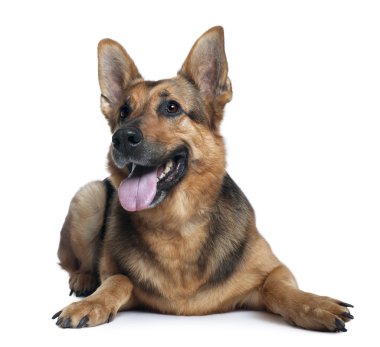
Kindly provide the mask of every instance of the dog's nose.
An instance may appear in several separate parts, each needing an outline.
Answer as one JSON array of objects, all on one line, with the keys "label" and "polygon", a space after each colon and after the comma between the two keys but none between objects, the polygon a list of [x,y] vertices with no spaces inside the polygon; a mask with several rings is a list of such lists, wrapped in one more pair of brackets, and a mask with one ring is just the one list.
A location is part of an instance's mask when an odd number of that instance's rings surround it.
[{"label": "dog's nose", "polygon": [[143,139],[143,135],[141,131],[137,128],[133,127],[126,127],[128,128],[123,128],[116,131],[112,137],[112,141],[114,148],[120,151],[124,150],[123,149],[127,150],[131,148],[132,147],[136,147],[141,143]]},{"label": "dog's nose", "polygon": [[137,128],[131,127],[127,127],[126,130],[127,141],[130,146],[136,146],[140,144],[143,138],[143,135],[141,131]]}]

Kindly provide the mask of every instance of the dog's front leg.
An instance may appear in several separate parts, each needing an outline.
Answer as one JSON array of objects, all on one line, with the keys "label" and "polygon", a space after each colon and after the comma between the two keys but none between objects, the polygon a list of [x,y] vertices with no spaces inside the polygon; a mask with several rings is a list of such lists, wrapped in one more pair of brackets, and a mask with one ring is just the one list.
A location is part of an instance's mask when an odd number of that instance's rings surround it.
[{"label": "dog's front leg", "polygon": [[107,278],[93,294],[81,301],[72,303],[62,310],[54,315],[53,319],[58,318],[57,325],[63,328],[78,328],[94,326],[110,322],[119,310],[130,308],[132,301],[132,292],[133,286],[130,280],[125,275],[117,274]]},{"label": "dog's front leg", "polygon": [[320,296],[310,293],[304,292],[298,289],[296,282],[292,274],[285,266],[281,265],[271,272],[264,283],[261,289],[261,299],[268,310],[281,316],[290,323],[307,329],[325,331],[346,331],[344,323],[353,318],[347,307],[353,306],[340,301],[324,296]]}]

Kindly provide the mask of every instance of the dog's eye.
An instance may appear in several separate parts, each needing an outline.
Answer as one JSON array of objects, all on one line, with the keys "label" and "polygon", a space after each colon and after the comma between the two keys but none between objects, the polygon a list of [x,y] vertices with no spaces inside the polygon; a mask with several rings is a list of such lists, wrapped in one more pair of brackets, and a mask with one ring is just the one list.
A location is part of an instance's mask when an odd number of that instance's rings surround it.
[{"label": "dog's eye", "polygon": [[166,110],[167,112],[171,114],[176,113],[178,113],[180,109],[180,107],[178,103],[174,101],[170,101],[167,103]]},{"label": "dog's eye", "polygon": [[131,107],[130,109],[129,103],[128,105],[127,103],[123,105],[120,110],[120,118],[121,120],[125,120],[131,113]]},{"label": "dog's eye", "polygon": [[159,112],[162,114],[166,116],[176,116],[181,114],[182,113],[182,109],[179,103],[173,100],[168,100],[170,101],[164,101],[159,107]]}]

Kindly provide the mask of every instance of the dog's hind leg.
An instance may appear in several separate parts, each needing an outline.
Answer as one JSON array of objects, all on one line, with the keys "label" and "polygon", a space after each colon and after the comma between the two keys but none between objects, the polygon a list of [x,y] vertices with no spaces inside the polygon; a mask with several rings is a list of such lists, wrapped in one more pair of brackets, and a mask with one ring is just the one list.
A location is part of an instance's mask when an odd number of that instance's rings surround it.
[{"label": "dog's hind leg", "polygon": [[70,296],[73,292],[78,296],[89,296],[99,285],[98,262],[100,252],[102,233],[104,233],[106,212],[108,203],[112,189],[109,182],[105,181],[95,181],[89,183],[81,188],[75,195],[70,204],[69,211],[61,231],[61,237],[58,252],[58,257],[62,268],[69,272],[69,277]]}]

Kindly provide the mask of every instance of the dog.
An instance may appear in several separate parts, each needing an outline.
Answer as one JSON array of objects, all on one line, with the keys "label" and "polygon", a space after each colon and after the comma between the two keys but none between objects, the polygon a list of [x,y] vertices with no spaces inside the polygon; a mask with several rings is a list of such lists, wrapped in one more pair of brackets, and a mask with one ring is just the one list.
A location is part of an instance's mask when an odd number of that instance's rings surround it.
[{"label": "dog", "polygon": [[224,108],[233,96],[224,45],[224,32],[222,27],[214,27],[202,35],[194,44],[176,77],[157,81],[144,81],[132,59],[120,44],[110,39],[103,39],[98,46],[98,70],[101,93],[101,110],[109,124],[112,134],[108,157],[109,177],[103,181],[94,181],[82,187],[72,199],[62,230],[58,253],[61,267],[69,273],[69,286],[72,293],[86,298],[69,305],[54,315],[57,325],[63,328],[91,327],[112,321],[118,311],[140,309],[175,315],[203,315],[238,310],[265,310],[280,315],[289,323],[307,329],[325,331],[346,331],[345,323],[353,319],[349,309],[353,305],[325,296],[320,296],[299,290],[293,274],[273,253],[269,245],[256,228],[254,211],[246,197],[226,171],[225,147],[220,131]]}]

